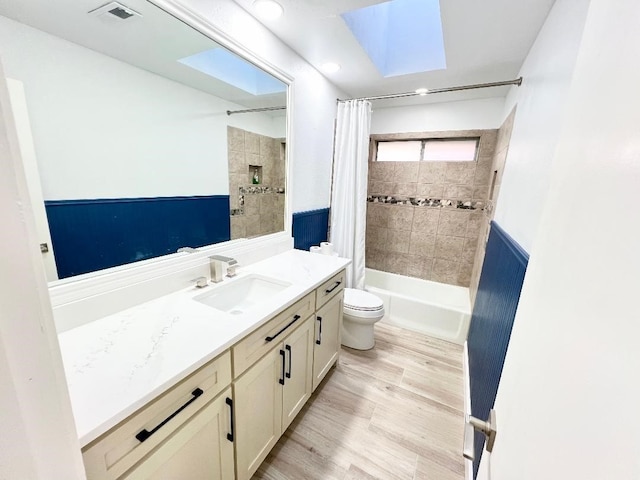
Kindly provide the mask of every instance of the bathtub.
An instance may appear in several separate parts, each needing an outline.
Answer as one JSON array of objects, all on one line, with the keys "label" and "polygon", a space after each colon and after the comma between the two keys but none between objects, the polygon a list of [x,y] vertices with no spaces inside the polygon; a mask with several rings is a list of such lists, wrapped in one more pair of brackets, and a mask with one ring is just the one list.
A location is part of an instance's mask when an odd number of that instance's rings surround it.
[{"label": "bathtub", "polygon": [[377,295],[383,300],[385,308],[385,316],[381,321],[458,344],[463,345],[467,336],[471,316],[469,294],[469,288],[450,285],[389,273],[367,268],[365,272],[365,290]]}]

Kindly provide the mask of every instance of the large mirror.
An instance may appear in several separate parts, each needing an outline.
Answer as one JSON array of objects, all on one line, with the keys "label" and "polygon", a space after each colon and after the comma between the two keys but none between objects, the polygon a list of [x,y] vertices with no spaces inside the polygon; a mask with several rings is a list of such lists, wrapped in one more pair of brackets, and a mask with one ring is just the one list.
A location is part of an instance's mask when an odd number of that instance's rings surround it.
[{"label": "large mirror", "polygon": [[128,0],[107,3],[103,0],[0,0],[0,55],[8,82],[23,160],[41,239],[41,247],[49,280],[63,279],[173,253],[184,247],[196,247],[284,230],[287,84],[250,63],[146,0]]}]

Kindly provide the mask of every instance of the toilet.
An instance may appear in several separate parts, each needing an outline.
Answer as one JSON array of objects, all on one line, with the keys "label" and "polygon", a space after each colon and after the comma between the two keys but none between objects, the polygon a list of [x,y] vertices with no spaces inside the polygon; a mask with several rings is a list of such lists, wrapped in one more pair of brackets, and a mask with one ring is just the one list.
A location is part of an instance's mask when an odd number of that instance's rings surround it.
[{"label": "toilet", "polygon": [[342,329],[342,337],[341,344],[347,347],[360,350],[368,350],[374,347],[375,342],[374,337],[374,324],[382,319],[384,315],[384,305],[382,300],[378,297],[368,292],[356,289],[346,288],[344,292],[343,322]]}]

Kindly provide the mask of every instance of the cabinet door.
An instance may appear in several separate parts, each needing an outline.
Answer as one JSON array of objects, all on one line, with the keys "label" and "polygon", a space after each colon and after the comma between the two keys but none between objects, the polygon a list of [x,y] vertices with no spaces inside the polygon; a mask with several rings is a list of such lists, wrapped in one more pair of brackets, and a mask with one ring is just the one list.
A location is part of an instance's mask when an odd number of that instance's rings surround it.
[{"label": "cabinet door", "polygon": [[253,474],[278,440],[281,433],[282,405],[282,390],[283,386],[280,381],[284,379],[284,369],[285,351],[282,344],[280,344],[248,370],[234,383],[234,392],[236,428],[236,468],[238,480],[249,480]]},{"label": "cabinet door", "polygon": [[231,427],[230,407],[227,403],[227,398],[231,398],[231,387],[205,406],[146,457],[131,471],[123,476],[122,479],[131,480],[145,479],[152,480],[234,480],[234,465],[233,444],[227,437]]},{"label": "cabinet door", "polygon": [[287,428],[309,398],[312,392],[313,333],[313,323],[314,317],[310,317],[296,330],[283,341],[286,357],[286,365],[285,384],[283,389],[282,426],[283,431]]},{"label": "cabinet door", "polygon": [[338,357],[340,346],[340,333],[343,311],[343,293],[341,292],[316,312],[315,321],[315,328],[313,368],[313,390],[315,390],[331,367],[336,361]]}]

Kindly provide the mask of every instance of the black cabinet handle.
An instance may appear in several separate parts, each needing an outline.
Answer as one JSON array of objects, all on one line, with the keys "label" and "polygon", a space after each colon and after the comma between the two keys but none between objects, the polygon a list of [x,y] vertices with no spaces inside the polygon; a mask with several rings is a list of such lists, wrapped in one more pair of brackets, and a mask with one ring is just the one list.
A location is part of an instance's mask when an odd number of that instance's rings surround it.
[{"label": "black cabinet handle", "polygon": [[227,433],[227,438],[230,442],[234,442],[234,410],[233,401],[231,398],[227,397],[225,401],[226,403],[230,408],[230,433]]},{"label": "black cabinet handle", "polygon": [[282,376],[279,380],[279,382],[281,385],[285,385],[285,352],[284,350],[280,350],[279,352],[282,358]]},{"label": "black cabinet handle", "polygon": [[324,293],[328,294],[332,292],[337,288],[339,287],[342,282],[341,281],[337,281],[333,287],[324,291],[326,292]]},{"label": "black cabinet handle", "polygon": [[175,411],[159,424],[154,428],[150,431],[144,429],[136,435],[136,439],[140,441],[141,443],[145,441],[167,423],[186,408],[200,396],[204,393],[202,389],[196,388],[192,393],[193,397]]},{"label": "black cabinet handle", "polygon": [[322,341],[322,317],[318,316],[317,315],[316,319],[319,323],[319,333],[318,338],[315,343],[318,345],[321,345]]},{"label": "black cabinet handle", "polygon": [[285,348],[288,352],[289,354],[289,366],[288,370],[286,374],[286,378],[291,378],[292,358],[292,350],[290,345],[286,345]]},{"label": "black cabinet handle", "polygon": [[292,321],[275,334],[275,335],[271,336],[267,336],[265,339],[266,342],[270,342],[280,335],[298,320],[302,317],[299,315],[295,315]]}]

